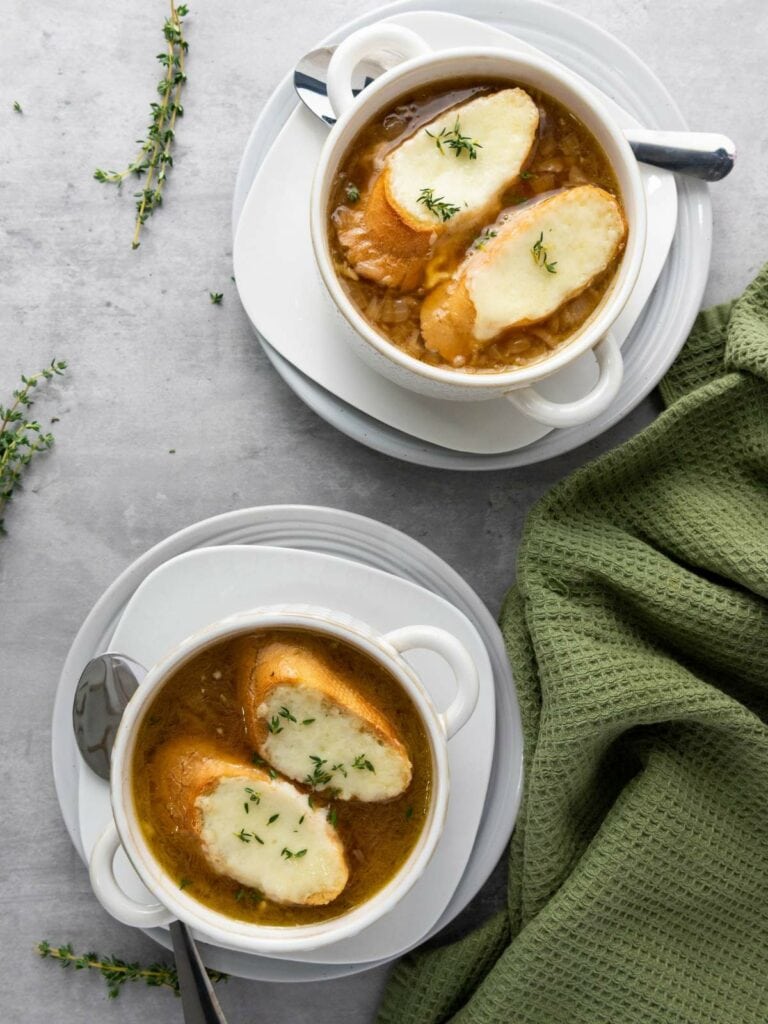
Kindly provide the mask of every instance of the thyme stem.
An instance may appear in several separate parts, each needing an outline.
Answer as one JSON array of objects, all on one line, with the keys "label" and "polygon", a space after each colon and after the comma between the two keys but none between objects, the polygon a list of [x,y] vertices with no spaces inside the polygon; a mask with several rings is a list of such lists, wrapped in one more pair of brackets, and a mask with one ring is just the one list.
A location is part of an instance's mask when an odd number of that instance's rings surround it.
[{"label": "thyme stem", "polygon": [[[146,967],[134,962],[127,962],[113,956],[102,956],[94,952],[89,952],[83,955],[76,954],[70,943],[56,948],[44,940],[38,943],[36,950],[40,957],[58,961],[62,968],[72,967],[76,970],[89,969],[98,971],[106,981],[109,997],[116,998],[120,993],[121,986],[128,982],[144,981],[149,987],[168,987],[176,996],[180,994],[178,977],[176,968],[160,962],[153,963]],[[210,979],[214,982],[227,981],[228,975],[212,969],[206,969]]]},{"label": "thyme stem", "polygon": [[163,32],[166,43],[165,52],[157,55],[166,70],[158,85],[160,101],[151,103],[152,120],[135,158],[124,171],[105,171],[97,168],[93,176],[100,182],[116,184],[119,188],[127,177],[134,174],[138,177],[147,174],[143,189],[135,194],[137,211],[132,242],[133,250],[139,247],[141,229],[148,218],[162,203],[162,195],[168,171],[173,165],[172,149],[177,118],[184,114],[180,101],[182,88],[186,81],[185,56],[189,47],[183,34],[182,21],[189,11],[185,4],[176,6],[175,0],[170,0],[170,16],[164,21]]}]

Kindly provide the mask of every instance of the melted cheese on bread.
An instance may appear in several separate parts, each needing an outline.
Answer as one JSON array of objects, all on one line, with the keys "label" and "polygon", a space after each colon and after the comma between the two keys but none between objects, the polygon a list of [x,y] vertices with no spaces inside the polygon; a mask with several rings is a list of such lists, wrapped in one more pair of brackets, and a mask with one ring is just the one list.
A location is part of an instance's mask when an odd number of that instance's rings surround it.
[{"label": "melted cheese on bread", "polygon": [[283,774],[320,791],[332,791],[341,800],[381,801],[395,798],[407,789],[412,777],[412,765],[407,752],[392,724],[356,691],[354,681],[333,670],[320,655],[285,642],[274,642],[253,654],[245,641],[241,647],[238,669],[238,685],[248,730],[260,755]]},{"label": "melted cheese on bread", "polygon": [[[418,287],[439,235],[445,232],[483,222],[504,188],[518,177],[533,147],[538,125],[538,109],[529,95],[517,87],[480,97],[446,111],[413,134],[385,157],[380,171],[355,205],[342,205],[334,215],[336,233],[349,264],[357,274],[390,287],[411,290]],[[459,211],[446,220],[418,200],[424,189],[430,189],[433,199],[449,203]],[[461,134],[477,143],[475,160],[466,151],[449,148],[446,135],[458,127]]]},{"label": "melted cheese on bread", "polygon": [[214,870],[261,892],[276,903],[295,905],[321,905],[329,903],[343,891],[349,876],[343,846],[324,809],[311,809],[306,796],[285,780],[273,779],[264,771],[240,762],[208,741],[179,740],[168,743],[158,753],[157,774],[160,779],[158,798],[165,803],[177,827],[197,835],[204,856]]},{"label": "melted cheese on bread", "polygon": [[424,301],[421,312],[421,329],[427,346],[449,360],[466,356],[496,338],[501,332],[542,321],[589,286],[592,281],[607,268],[625,243],[626,226],[617,198],[597,186],[585,185],[560,191],[499,220],[496,232],[479,250],[471,251],[451,280],[435,288]]},{"label": "melted cheese on bread", "polygon": [[[496,199],[503,188],[518,177],[530,153],[537,131],[539,116],[536,104],[524,89],[512,88],[479,97],[447,111],[420,129],[404,142],[387,158],[385,170],[387,197],[391,205],[414,230],[433,230],[436,225],[463,226],[484,212]],[[445,223],[418,198],[425,187],[459,210]],[[467,149],[451,148],[450,143],[458,134],[475,144],[475,157],[471,159]]]}]

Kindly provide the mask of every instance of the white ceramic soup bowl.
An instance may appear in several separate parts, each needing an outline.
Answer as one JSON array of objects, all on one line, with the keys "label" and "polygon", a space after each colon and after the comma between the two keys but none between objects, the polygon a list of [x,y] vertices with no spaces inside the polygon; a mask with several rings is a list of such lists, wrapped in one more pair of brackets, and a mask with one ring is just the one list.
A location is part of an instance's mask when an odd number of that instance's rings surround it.
[{"label": "white ceramic soup bowl", "polygon": [[[425,625],[411,625],[383,635],[346,614],[312,606],[286,605],[266,607],[244,612],[212,624],[185,640],[152,668],[129,703],[117,733],[111,763],[111,796],[113,820],[95,843],[90,860],[90,880],[98,900],[111,915],[126,924],[146,928],[165,925],[179,918],[207,942],[248,953],[280,954],[313,949],[354,935],[394,908],[422,874],[440,839],[446,815],[449,789],[447,740],[462,728],[474,710],[478,694],[478,675],[470,654],[456,638],[442,629]],[[132,766],[139,728],[158,693],[172,674],[200,651],[218,641],[252,631],[279,627],[310,630],[349,643],[372,658],[395,678],[411,698],[426,729],[432,754],[433,788],[429,812],[416,845],[396,875],[368,900],[341,916],[318,923],[296,926],[266,926],[233,919],[198,902],[171,877],[153,855],[138,821],[133,793]],[[404,651],[417,648],[432,650],[445,660],[456,679],[456,695],[446,711],[438,712],[416,673],[401,655]],[[120,845],[157,904],[139,903],[122,889],[115,875],[114,860]]]},{"label": "white ceramic soup bowl", "polygon": [[[384,22],[356,32],[339,44],[328,69],[328,96],[338,118],[321,152],[311,194],[311,233],[317,264],[324,282],[339,311],[354,330],[345,334],[358,354],[377,371],[404,387],[435,398],[469,401],[506,397],[523,413],[549,426],[568,427],[591,420],[609,407],[620,387],[624,369],[620,349],[611,331],[637,280],[645,244],[646,226],[645,196],[636,160],[622,132],[596,95],[565,69],[543,57],[528,56],[497,48],[454,49],[434,52],[419,35],[400,26]],[[628,227],[627,245],[611,285],[593,314],[560,348],[535,364],[502,371],[468,372],[424,363],[400,350],[372,327],[348,297],[334,269],[328,234],[329,197],[340,165],[350,145],[367,122],[416,89],[458,78],[495,78],[538,89],[558,100],[590,129],[605,152],[617,177]],[[562,404],[546,399],[532,385],[561,369],[591,349],[598,363],[598,381],[588,395]],[[383,53],[400,57],[402,62],[391,68],[355,97],[351,89],[351,75],[359,61]]]}]

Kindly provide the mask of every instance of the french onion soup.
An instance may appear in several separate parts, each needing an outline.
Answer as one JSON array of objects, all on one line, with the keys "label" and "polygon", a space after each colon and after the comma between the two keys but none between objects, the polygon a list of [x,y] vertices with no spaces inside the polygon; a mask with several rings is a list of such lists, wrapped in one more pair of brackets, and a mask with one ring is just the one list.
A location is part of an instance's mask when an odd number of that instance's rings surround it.
[{"label": "french onion soup", "polygon": [[374,117],[357,135],[340,164],[330,195],[328,232],[335,269],[345,291],[362,316],[393,345],[425,363],[466,372],[499,372],[539,361],[570,339],[594,312],[609,289],[624,251],[627,229],[617,181],[607,157],[591,131],[557,100],[535,89],[500,80],[455,80],[420,89]]},{"label": "french onion soup", "polygon": [[214,642],[171,674],[148,709],[139,730],[132,765],[133,792],[138,820],[152,854],[185,892],[219,913],[254,923],[285,926],[315,923],[344,914],[369,899],[398,872],[417,842],[430,808],[433,762],[427,731],[414,704],[397,680],[376,661],[348,643],[308,630],[279,628],[259,631]]}]

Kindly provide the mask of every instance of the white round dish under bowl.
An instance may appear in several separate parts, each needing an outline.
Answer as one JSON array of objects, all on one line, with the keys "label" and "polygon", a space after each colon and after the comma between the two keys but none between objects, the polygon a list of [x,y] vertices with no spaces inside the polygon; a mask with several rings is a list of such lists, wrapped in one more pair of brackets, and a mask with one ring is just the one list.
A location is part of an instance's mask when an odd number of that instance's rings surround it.
[{"label": "white round dish under bowl", "polygon": [[[392,915],[397,927],[377,938],[369,928],[358,936],[353,954],[332,947],[286,959],[249,955],[205,945],[204,956],[209,966],[256,980],[308,981],[344,976],[386,962],[448,924],[479,890],[506,848],[519,805],[522,781],[522,739],[518,703],[500,632],[488,610],[464,580],[427,548],[389,526],[339,510],[299,506],[276,506],[235,511],[198,523],[164,540],[129,567],[100,598],[75,639],[64,666],[55,701],[52,734],[54,778],[65,822],[80,856],[85,858],[110,815],[106,785],[85,768],[79,757],[71,727],[71,701],[84,662],[116,641],[130,643],[132,656],[146,664],[153,659],[153,651],[167,649],[170,617],[157,611],[163,607],[165,587],[159,587],[151,601],[136,593],[152,572],[185,552],[198,552],[186,561],[185,573],[193,570],[195,557],[214,558],[197,550],[219,545],[274,546],[316,552],[345,559],[350,580],[362,565],[408,580],[431,592],[430,614],[449,615],[455,629],[465,614],[474,628],[467,631],[466,642],[482,658],[477,636],[490,661],[481,674],[480,699],[471,721],[449,744],[450,757],[460,757],[470,771],[454,773],[453,788],[471,783],[475,797],[462,796],[461,831],[444,848],[450,852],[450,880],[430,868],[406,898],[414,901],[412,914],[402,918]],[[185,634],[213,619],[222,609],[221,594],[242,601],[244,581],[254,574],[236,572],[217,558],[222,575],[215,587],[205,589],[193,615],[182,623]],[[380,629],[395,628],[400,612],[386,601],[368,609],[367,620]],[[434,670],[429,652],[415,652],[407,657],[421,674]],[[431,692],[439,708],[448,704],[452,692],[449,679]],[[122,869],[115,863],[122,885],[142,887],[126,860]],[[165,930],[154,929],[148,933],[167,948],[170,944]],[[326,592],[322,573],[313,584],[317,596]],[[470,731],[474,720],[482,731],[482,740]],[[368,601],[375,603],[376,588],[369,588]],[[433,896],[439,888],[441,903]],[[149,583],[144,596],[151,598]]]},{"label": "white round dish under bowl", "polygon": [[[623,417],[653,388],[669,366],[682,345],[699,308],[707,276],[711,246],[711,213],[707,188],[703,183],[681,178],[676,181],[679,198],[675,240],[654,289],[655,276],[646,281],[639,308],[632,306],[632,320],[624,331],[625,379],[613,407],[588,424],[533,436],[515,427],[515,443],[500,451],[500,433],[483,425],[477,451],[468,451],[434,443],[364,412],[306,375],[260,336],[265,351],[283,378],[310,407],[343,432],[374,449],[416,463],[450,469],[496,469],[534,463],[572,449],[593,438]],[[407,26],[445,34],[458,13],[479,21],[462,20],[466,34],[474,24],[476,34],[484,28],[493,36],[473,34],[471,44],[500,45],[498,29],[515,35],[509,44],[538,49],[560,61],[602,91],[608,102],[618,103],[630,117],[630,123],[654,127],[685,128],[685,122],[661,83],[628,48],[593,24],[539,0],[511,0],[502,9],[487,0],[438,0],[429,5],[434,14],[408,14],[424,7],[423,3],[405,0],[350,23],[326,41],[336,42],[357,28],[388,16]],[[237,226],[251,186],[297,103],[289,76],[271,97],[256,124],[241,162],[233,203],[233,232]],[[651,241],[658,238],[662,225],[653,223],[652,197],[648,197]],[[591,384],[588,374],[578,382],[582,394]],[[654,178],[656,191],[668,176],[660,172]],[[429,429],[442,429],[438,410]],[[316,128],[320,141],[324,130],[318,121]],[[561,373],[551,378],[553,389]]]},{"label": "white round dish under bowl", "polygon": [[[621,350],[663,267],[676,224],[677,192],[673,174],[637,164],[633,165],[645,196],[646,216],[632,217],[647,244],[635,252],[640,258],[639,275],[611,329],[612,338],[593,352],[584,352],[535,386],[537,391],[470,402],[412,392],[373,368],[349,348],[358,346],[361,337],[335,306],[321,278],[315,258],[306,207],[300,203],[285,203],[285,195],[310,196],[316,163],[328,141],[328,128],[301,105],[290,114],[264,159],[254,179],[239,221],[233,252],[239,295],[253,326],[281,354],[315,382],[381,422],[452,450],[487,454],[519,448],[545,435],[551,429],[518,409],[518,403],[549,405],[550,420],[557,405],[562,415],[610,396],[619,380],[622,363]],[[441,59],[466,50],[466,44],[509,51],[510,57],[526,59],[531,47],[503,32],[472,19],[436,12],[409,12],[369,27],[366,31],[404,32],[428,43]],[[638,122],[600,93],[596,102],[609,111],[617,128],[637,127]],[[548,358],[567,358],[570,346],[565,345]],[[598,93],[588,82],[579,81],[582,94]],[[546,59],[547,68],[559,68],[556,62]],[[641,200],[635,185],[631,194]],[[647,234],[640,222],[647,219]]]},{"label": "white round dish under bowl", "polygon": [[[291,929],[261,929],[261,936],[250,935],[251,926],[228,925],[219,914],[208,914],[186,893],[175,895],[172,881],[154,868],[147,850],[120,810],[126,802],[110,797],[108,785],[87,769],[80,772],[80,830],[85,851],[93,866],[95,848],[113,842],[109,829],[114,810],[120,833],[130,841],[133,860],[153,882],[153,895],[144,888],[121,850],[115,859],[118,890],[126,892],[125,901],[116,893],[100,902],[120,920],[134,924],[146,914],[148,927],[172,918],[157,900],[172,908],[181,901],[179,916],[192,927],[201,920],[196,936],[203,943],[215,935],[217,947],[316,963],[365,963],[389,958],[418,943],[443,912],[469,860],[492,767],[495,712],[493,675],[483,641],[464,614],[430,591],[391,574],[332,555],[267,546],[227,545],[191,551],[168,560],[147,576],[127,604],[109,647],[152,669],[141,687],[157,683],[158,663],[181,655],[212,625],[248,614],[248,609],[276,604],[329,605],[346,615],[351,607],[373,630],[388,634],[417,623],[451,633],[467,651],[477,668],[482,695],[467,723],[447,744],[448,772],[451,784],[442,839],[426,871],[391,913],[348,937],[341,937],[329,945],[312,945],[312,939],[326,935],[329,925],[343,931],[342,919],[309,929],[303,949],[298,934],[291,939]],[[434,649],[410,651],[403,657],[420,678],[430,698],[439,709],[449,708],[457,694],[452,675]],[[121,729],[114,745],[117,764],[126,742]],[[141,693],[127,723],[138,713],[145,699]],[[93,886],[107,898],[115,886]]]}]

